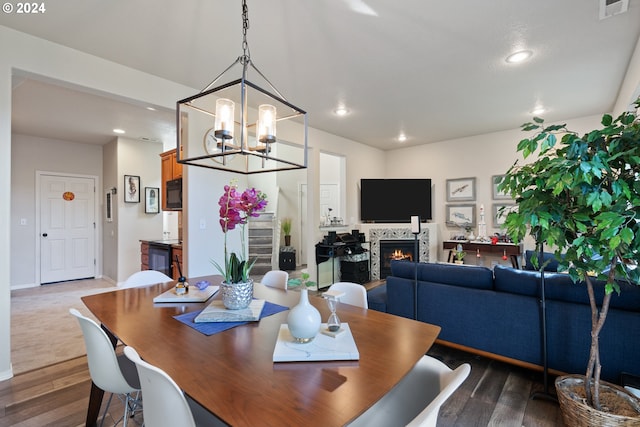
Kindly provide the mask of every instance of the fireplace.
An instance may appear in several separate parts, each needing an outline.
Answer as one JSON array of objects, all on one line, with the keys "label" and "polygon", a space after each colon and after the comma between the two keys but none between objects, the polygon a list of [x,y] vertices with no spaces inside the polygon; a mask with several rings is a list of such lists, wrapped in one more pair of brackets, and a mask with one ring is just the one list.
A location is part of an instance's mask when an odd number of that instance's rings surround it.
[{"label": "fireplace", "polygon": [[413,262],[416,258],[415,253],[415,244],[414,240],[404,239],[394,239],[392,240],[380,240],[379,245],[380,256],[379,269],[379,278],[383,279],[391,274],[391,261],[396,260],[401,260]]},{"label": "fireplace", "polygon": [[[416,236],[412,231],[408,224],[362,224],[360,231],[365,233],[368,238],[368,242],[370,246],[370,266],[371,280],[380,280],[380,241],[389,240],[403,240],[412,242],[411,250],[413,253],[413,246]],[[437,224],[433,223],[425,223],[421,225],[421,230],[417,237],[419,245],[419,256],[413,256],[420,262],[437,262],[438,245],[437,234]]]}]

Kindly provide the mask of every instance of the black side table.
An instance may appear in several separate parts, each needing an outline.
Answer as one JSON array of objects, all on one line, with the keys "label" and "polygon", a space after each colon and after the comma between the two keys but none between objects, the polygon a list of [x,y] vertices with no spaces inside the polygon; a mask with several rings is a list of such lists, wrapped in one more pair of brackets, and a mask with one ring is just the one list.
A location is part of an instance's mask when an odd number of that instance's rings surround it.
[{"label": "black side table", "polygon": [[281,246],[279,253],[279,269],[285,271],[290,271],[296,269],[296,249],[291,246]]}]

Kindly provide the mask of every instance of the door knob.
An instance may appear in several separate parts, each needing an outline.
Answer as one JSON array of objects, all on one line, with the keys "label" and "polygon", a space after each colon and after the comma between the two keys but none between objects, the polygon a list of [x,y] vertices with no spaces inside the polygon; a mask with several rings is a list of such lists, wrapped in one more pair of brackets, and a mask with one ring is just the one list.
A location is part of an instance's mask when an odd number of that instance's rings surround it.
[{"label": "door knob", "polygon": [[49,235],[47,233],[43,233],[42,235],[43,237],[47,237]]}]

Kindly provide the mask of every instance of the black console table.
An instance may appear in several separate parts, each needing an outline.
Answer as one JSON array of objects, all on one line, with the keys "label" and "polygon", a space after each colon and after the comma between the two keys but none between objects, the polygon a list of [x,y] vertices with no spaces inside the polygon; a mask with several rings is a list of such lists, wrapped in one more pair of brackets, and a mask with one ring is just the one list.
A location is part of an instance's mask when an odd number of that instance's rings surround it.
[{"label": "black console table", "polygon": [[[369,281],[370,262],[369,251],[363,248],[361,242],[346,243],[342,242],[336,242],[331,244],[321,243],[316,244],[316,266],[318,290],[324,289],[337,281],[335,275],[335,265],[336,259],[340,264],[341,280],[350,281],[358,283],[365,283]],[[331,260],[331,283],[327,284],[321,284],[320,279],[319,264]],[[364,268],[366,264],[366,271]]]}]

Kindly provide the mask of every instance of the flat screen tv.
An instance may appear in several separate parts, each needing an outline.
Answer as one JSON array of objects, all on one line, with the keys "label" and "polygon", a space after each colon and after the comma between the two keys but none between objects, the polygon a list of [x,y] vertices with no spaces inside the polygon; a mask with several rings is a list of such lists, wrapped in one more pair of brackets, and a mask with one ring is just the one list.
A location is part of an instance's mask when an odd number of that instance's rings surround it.
[{"label": "flat screen tv", "polygon": [[419,216],[421,221],[432,220],[431,197],[431,179],[361,179],[360,194],[360,214],[362,222],[386,223],[409,223],[412,216]]}]

